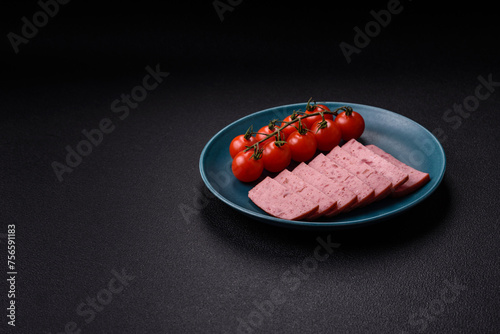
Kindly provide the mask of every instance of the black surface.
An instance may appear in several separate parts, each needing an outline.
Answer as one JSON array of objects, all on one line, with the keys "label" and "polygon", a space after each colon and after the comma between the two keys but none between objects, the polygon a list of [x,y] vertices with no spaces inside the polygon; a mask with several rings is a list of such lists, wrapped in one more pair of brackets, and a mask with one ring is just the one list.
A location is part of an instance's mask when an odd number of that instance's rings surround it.
[{"label": "black surface", "polygon": [[[466,119],[445,112],[474,94],[480,77],[500,81],[498,26],[493,5],[475,3],[443,8],[417,1],[401,2],[403,9],[348,65],[338,45],[343,41],[353,44],[354,28],[371,21],[370,11],[388,8],[385,0],[366,4],[275,3],[244,1],[220,20],[210,1],[178,5],[70,2],[15,54],[6,36],[10,31],[20,33],[23,16],[32,16],[40,6],[35,2],[7,6],[2,10],[2,68],[0,97],[2,116],[0,136],[1,164],[1,277],[7,277],[6,225],[16,224],[16,327],[7,325],[8,287],[4,278],[0,288],[3,311],[0,332],[23,333],[71,333],[76,326],[83,333],[277,333],[498,333],[499,329],[499,217],[498,200],[499,86]],[[306,101],[311,95],[317,100],[354,102],[385,108],[413,119],[431,131],[441,131],[447,159],[447,172],[439,189],[423,203],[394,219],[361,229],[315,233],[281,229],[253,221],[210,196],[199,175],[198,160],[205,143],[224,126],[244,116],[269,107]],[[106,117],[116,126],[88,156],[59,182],[50,164],[65,161],[67,144],[73,148],[85,138],[81,131],[93,129]],[[170,74],[122,121],[111,109],[112,102],[142,83],[146,66],[157,67]],[[319,242],[317,237],[339,245],[325,261],[310,261]],[[85,299],[99,297],[109,303],[93,315]],[[272,293],[282,291],[281,305],[269,306]],[[315,265],[306,275],[295,271],[304,265]],[[130,278],[123,283],[112,279],[118,272]],[[443,294],[451,283],[455,291]],[[268,307],[267,313],[255,305]]]}]

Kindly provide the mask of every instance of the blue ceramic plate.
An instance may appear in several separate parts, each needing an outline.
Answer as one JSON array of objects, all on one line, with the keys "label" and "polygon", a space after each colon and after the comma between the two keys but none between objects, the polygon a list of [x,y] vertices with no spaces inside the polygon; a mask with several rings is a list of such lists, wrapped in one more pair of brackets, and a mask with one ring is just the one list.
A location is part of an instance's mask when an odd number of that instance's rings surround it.
[{"label": "blue ceramic plate", "polygon": [[[364,207],[323,220],[315,221],[291,221],[270,216],[254,204],[248,197],[248,191],[267,175],[272,176],[276,175],[265,171],[261,178],[252,183],[242,183],[235,178],[231,170],[231,159],[228,148],[231,141],[234,137],[245,132],[252,123],[256,130],[273,119],[282,119],[291,114],[293,110],[305,110],[306,103],[288,105],[267,109],[242,118],[227,126],[215,135],[205,146],[200,157],[200,172],[203,180],[210,191],[221,200],[235,209],[255,219],[271,224],[288,227],[319,229],[325,229],[356,226],[389,218],[410,208],[424,200],[438,187],[445,173],[446,158],[442,147],[437,139],[426,129],[417,123],[405,117],[390,111],[366,105],[338,102],[319,102],[333,109],[345,105],[349,105],[364,117],[366,128],[359,141],[366,145],[374,144],[403,162],[418,170],[429,173],[431,180],[423,187],[411,194],[401,198],[387,198]],[[294,165],[287,167],[292,170]]]}]

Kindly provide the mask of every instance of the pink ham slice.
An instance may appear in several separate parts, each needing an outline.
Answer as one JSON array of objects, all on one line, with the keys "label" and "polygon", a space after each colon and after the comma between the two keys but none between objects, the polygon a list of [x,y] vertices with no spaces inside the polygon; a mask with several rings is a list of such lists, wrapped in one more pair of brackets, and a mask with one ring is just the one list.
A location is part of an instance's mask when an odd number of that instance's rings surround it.
[{"label": "pink ham slice", "polygon": [[330,212],[325,213],[325,217],[330,217],[343,211],[357,202],[357,196],[344,185],[340,185],[303,162],[292,171],[297,176],[329,196],[329,197],[337,202],[337,208]]},{"label": "pink ham slice", "polygon": [[290,220],[299,220],[315,214],[319,206],[288,189],[275,180],[268,176],[249,191],[249,198],[259,207],[267,213],[275,217]]},{"label": "pink ham slice", "polygon": [[391,189],[392,185],[391,181],[382,175],[376,172],[375,170],[359,159],[340,147],[338,145],[325,156],[331,159],[338,165],[343,167],[351,173],[369,185],[374,191],[375,201],[387,197],[392,191]]},{"label": "pink ham slice", "polygon": [[298,194],[314,203],[319,205],[317,212],[313,215],[306,218],[309,220],[315,219],[320,217],[329,211],[334,211],[337,207],[337,202],[315,187],[307,183],[303,180],[291,172],[289,170],[285,169],[273,179],[275,180],[290,190]]},{"label": "pink ham slice", "polygon": [[365,183],[342,167],[338,165],[321,153],[307,164],[336,182],[344,185],[356,195],[357,195],[357,202],[348,210],[363,206],[373,201],[374,197],[374,190]]},{"label": "pink ham slice", "polygon": [[421,172],[403,163],[378,147],[374,145],[367,145],[366,147],[372,151],[396,166],[409,175],[408,180],[403,184],[396,188],[391,196],[398,197],[404,196],[415,191],[423,186],[430,181],[430,177],[428,173]]},{"label": "pink ham slice", "polygon": [[354,156],[358,158],[363,162],[370,166],[390,180],[392,184],[392,189],[393,191],[398,187],[405,183],[409,177],[408,173],[403,172],[402,170],[363,145],[359,142],[354,139],[352,139],[342,146],[342,150],[343,149],[347,151]]}]

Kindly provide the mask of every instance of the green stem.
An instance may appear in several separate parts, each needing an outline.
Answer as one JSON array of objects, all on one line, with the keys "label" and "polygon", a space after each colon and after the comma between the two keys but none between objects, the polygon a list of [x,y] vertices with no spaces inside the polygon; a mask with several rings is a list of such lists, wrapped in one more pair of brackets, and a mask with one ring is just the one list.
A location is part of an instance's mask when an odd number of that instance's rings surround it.
[{"label": "green stem", "polygon": [[310,102],[311,104],[312,97],[310,97],[310,99],[308,101],[305,109],[307,110],[305,111],[309,111],[313,110],[313,108],[315,107],[311,106]]},{"label": "green stem", "polygon": [[253,133],[253,125],[251,125],[248,129],[244,135],[244,138],[247,140],[249,140]]},{"label": "green stem", "polygon": [[337,109],[340,110],[341,110],[346,113],[344,114],[347,116],[351,116],[353,111],[352,107],[348,106],[344,106],[340,108]]},{"label": "green stem", "polygon": [[317,134],[319,130],[327,127],[327,123],[324,116],[324,112],[321,112],[322,120],[322,121],[318,123],[318,130],[317,128],[316,132]]}]

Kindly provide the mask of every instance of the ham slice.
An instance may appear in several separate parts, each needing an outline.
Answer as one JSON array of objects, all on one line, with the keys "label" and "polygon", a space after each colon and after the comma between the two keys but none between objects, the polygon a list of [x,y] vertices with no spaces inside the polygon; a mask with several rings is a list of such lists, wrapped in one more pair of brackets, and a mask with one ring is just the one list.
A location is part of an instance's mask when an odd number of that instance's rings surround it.
[{"label": "ham slice", "polygon": [[373,201],[374,197],[374,189],[349,172],[344,168],[338,165],[321,153],[308,163],[308,165],[340,184],[347,186],[357,197],[357,201],[350,209],[363,206]]},{"label": "ham slice", "polygon": [[309,184],[291,172],[289,170],[285,169],[273,179],[282,184],[286,188],[298,194],[314,203],[319,205],[317,212],[313,215],[306,218],[310,220],[318,218],[330,211],[334,211],[337,207],[337,202],[315,187]]},{"label": "ham slice", "polygon": [[302,162],[293,171],[283,170],[274,179],[268,176],[249,191],[248,196],[255,204],[267,213],[275,217],[290,220],[312,220],[321,217],[328,217],[363,206],[392,194],[394,198],[412,193],[429,182],[430,178],[429,174],[417,170],[405,164],[375,145],[364,146],[356,140],[351,140],[342,147],[337,146],[326,155],[320,153],[307,164]]},{"label": "ham slice", "polygon": [[337,202],[337,208],[331,212],[325,213],[325,216],[330,217],[343,211],[357,202],[357,196],[344,185],[335,182],[326,176],[306,164],[303,162],[292,171],[297,176],[329,196],[329,197]]},{"label": "ham slice", "polygon": [[343,167],[348,171],[366,183],[372,188],[374,189],[374,200],[379,200],[388,196],[391,192],[392,183],[389,179],[378,173],[368,165],[356,157],[352,155],[338,146],[337,146],[329,152],[326,156],[334,161],[338,165]]},{"label": "ham slice", "polygon": [[379,173],[383,175],[388,178],[391,182],[393,191],[398,187],[403,184],[409,179],[409,175],[396,166],[380,156],[354,139],[352,139],[342,146],[342,148],[365,163],[373,168]]},{"label": "ham slice", "polygon": [[406,195],[415,191],[423,186],[430,181],[430,177],[428,173],[421,172],[405,164],[386,152],[374,145],[367,145],[366,147],[399,168],[404,172],[408,174],[409,176],[408,180],[403,184],[396,188],[392,194],[393,197],[400,197]]},{"label": "ham slice", "polygon": [[288,189],[275,180],[268,176],[249,191],[248,197],[259,207],[267,213],[275,217],[290,220],[299,220],[315,214],[319,206],[319,205],[308,200]]}]

